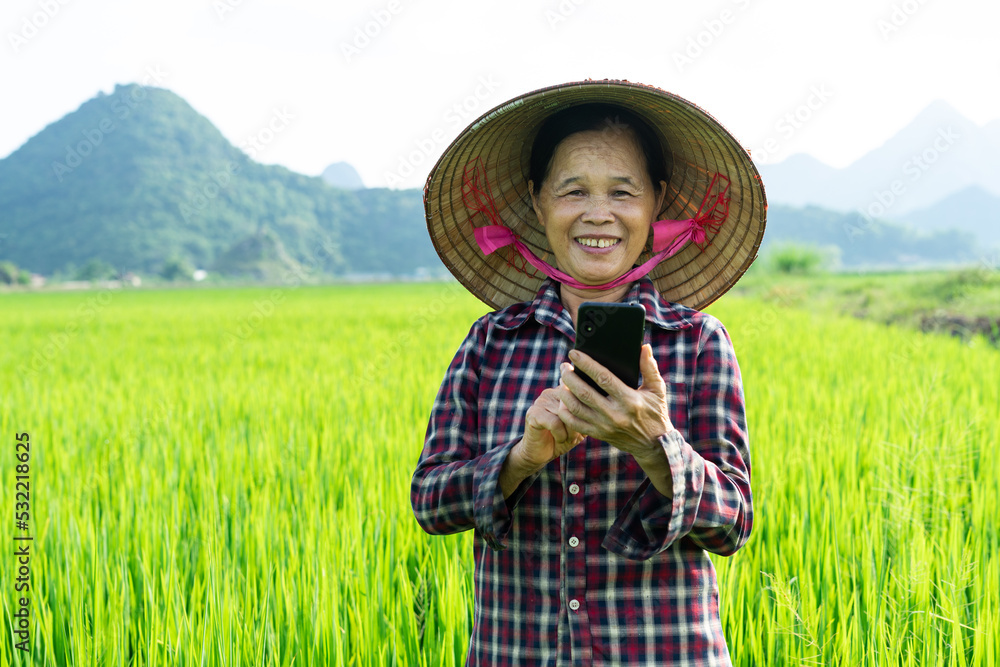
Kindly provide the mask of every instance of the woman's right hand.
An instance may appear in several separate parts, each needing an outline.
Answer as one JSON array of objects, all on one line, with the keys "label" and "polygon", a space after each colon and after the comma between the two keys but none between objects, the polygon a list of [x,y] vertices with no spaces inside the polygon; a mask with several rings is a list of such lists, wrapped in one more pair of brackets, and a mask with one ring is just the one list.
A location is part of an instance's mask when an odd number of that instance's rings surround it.
[{"label": "woman's right hand", "polygon": [[526,414],[524,437],[519,444],[521,457],[533,467],[542,468],[549,462],[567,452],[583,441],[585,436],[570,429],[557,414],[562,405],[557,395],[558,389],[550,388],[543,391],[529,408]]}]

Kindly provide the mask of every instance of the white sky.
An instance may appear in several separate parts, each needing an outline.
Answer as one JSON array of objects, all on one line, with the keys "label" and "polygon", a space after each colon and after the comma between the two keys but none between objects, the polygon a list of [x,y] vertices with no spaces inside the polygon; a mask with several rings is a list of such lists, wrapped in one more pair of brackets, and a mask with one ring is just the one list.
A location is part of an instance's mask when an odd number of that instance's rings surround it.
[{"label": "white sky", "polygon": [[[254,157],[314,176],[331,162],[350,161],[368,186],[421,187],[432,164],[455,136],[481,113],[518,94],[547,85],[586,78],[621,78],[656,85],[689,99],[716,117],[764,164],[802,151],[842,168],[889,138],[934,99],[943,99],[979,125],[1000,117],[1000,39],[1000,2],[993,0],[714,0],[708,1],[561,0],[482,2],[450,0],[169,0],[4,0],[0,15],[0,156],[6,156],[33,135],[102,90],[110,93],[116,83],[141,82],[156,71],[161,85],[182,96],[238,146],[271,124],[277,113],[292,119]],[[809,119],[795,127],[781,120],[807,101],[817,89]],[[352,54],[344,54],[366,27],[372,35]],[[768,155],[761,149],[770,138],[778,150]],[[687,51],[698,40],[702,51]]]}]

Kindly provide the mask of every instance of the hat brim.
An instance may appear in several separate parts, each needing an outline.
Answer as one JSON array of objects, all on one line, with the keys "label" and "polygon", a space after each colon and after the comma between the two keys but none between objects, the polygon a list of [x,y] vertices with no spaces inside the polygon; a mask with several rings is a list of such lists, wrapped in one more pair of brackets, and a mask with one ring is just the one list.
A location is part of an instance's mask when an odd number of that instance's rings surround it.
[{"label": "hat brim", "polygon": [[[661,218],[684,219],[694,217],[716,173],[730,179],[728,216],[716,233],[710,233],[703,249],[691,243],[659,264],[648,274],[665,300],[701,310],[730,289],[755,260],[764,233],[767,205],[762,181],[748,153],[718,121],[691,102],[654,87],[626,81],[585,81],[558,85],[530,92],[497,106],[472,123],[448,147],[429,174],[423,193],[428,232],[443,263],[470,292],[495,309],[533,299],[545,276],[519,260],[510,246],[487,256],[477,247],[472,226],[486,224],[465,207],[462,194],[465,166],[480,157],[500,218],[540,259],[556,264],[545,235],[532,209],[527,185],[530,153],[534,138],[545,117],[576,104],[598,102],[617,104],[633,111],[646,121],[672,156],[672,171]],[[650,258],[649,244],[638,262]]]}]

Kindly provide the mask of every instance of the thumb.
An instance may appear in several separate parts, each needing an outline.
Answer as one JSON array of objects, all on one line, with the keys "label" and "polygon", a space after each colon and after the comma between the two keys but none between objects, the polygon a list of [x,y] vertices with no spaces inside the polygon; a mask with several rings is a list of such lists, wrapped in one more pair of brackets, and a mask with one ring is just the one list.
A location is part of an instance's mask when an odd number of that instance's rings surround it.
[{"label": "thumb", "polygon": [[642,348],[642,352],[640,358],[640,370],[642,374],[643,382],[643,388],[659,393],[665,393],[665,383],[660,375],[656,361],[653,355],[651,345],[645,344]]}]

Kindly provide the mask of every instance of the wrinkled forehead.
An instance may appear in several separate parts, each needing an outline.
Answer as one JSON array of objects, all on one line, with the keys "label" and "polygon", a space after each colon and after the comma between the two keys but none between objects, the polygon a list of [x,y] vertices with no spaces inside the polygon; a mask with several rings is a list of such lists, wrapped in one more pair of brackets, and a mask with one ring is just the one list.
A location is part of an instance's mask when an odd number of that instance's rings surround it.
[{"label": "wrinkled forehead", "polygon": [[550,169],[559,165],[581,160],[604,159],[615,163],[620,166],[627,165],[632,168],[645,170],[645,157],[639,137],[631,128],[624,126],[611,133],[600,130],[585,130],[569,134],[557,144],[549,163]]},{"label": "wrinkled forehead", "polygon": [[653,184],[647,169],[646,158],[638,134],[626,126],[619,125],[612,133],[602,130],[582,130],[568,135],[557,144],[545,168],[543,186],[555,187],[569,180],[578,180],[582,178],[602,176],[642,186]]}]

